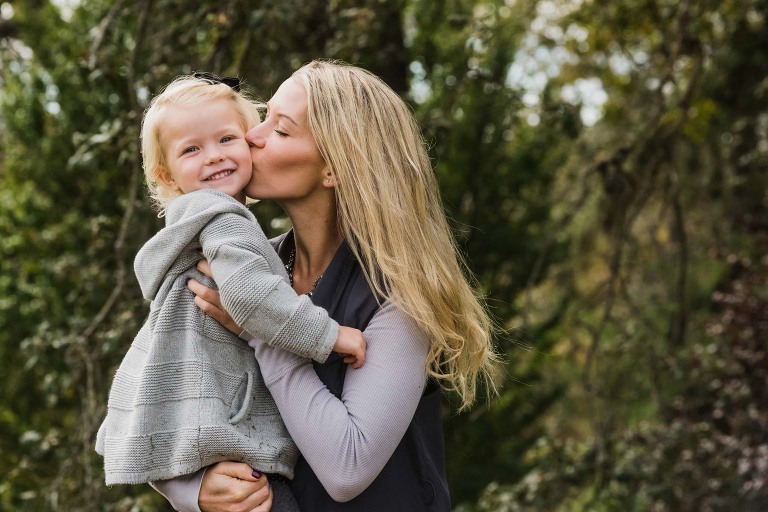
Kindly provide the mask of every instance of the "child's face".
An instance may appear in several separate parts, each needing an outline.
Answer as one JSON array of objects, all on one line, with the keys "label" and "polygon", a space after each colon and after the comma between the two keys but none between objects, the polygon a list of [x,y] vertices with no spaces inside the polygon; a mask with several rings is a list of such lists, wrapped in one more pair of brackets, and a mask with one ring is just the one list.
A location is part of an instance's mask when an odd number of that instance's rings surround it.
[{"label": "child's face", "polygon": [[242,202],[245,198],[244,188],[252,177],[252,164],[249,146],[245,139],[245,133],[240,123],[240,118],[232,102],[225,98],[201,103],[191,107],[169,106],[160,131],[160,138],[165,155],[167,169],[160,173],[160,178],[172,189],[185,193],[207,188],[219,190]]}]

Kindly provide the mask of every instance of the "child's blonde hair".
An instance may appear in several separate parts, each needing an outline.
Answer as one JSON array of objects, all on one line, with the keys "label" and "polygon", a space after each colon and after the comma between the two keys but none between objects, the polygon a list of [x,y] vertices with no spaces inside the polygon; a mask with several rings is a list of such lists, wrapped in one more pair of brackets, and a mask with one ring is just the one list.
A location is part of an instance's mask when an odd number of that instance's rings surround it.
[{"label": "child's blonde hair", "polygon": [[162,213],[168,202],[181,193],[166,186],[161,173],[168,172],[165,151],[161,139],[161,128],[166,110],[171,106],[191,107],[207,101],[222,99],[231,100],[240,118],[241,127],[245,131],[261,122],[260,111],[263,106],[252,101],[242,92],[236,91],[228,85],[192,76],[179,76],[166,86],[164,90],[152,100],[143,117],[141,135],[141,148],[145,178],[149,195],[155,207]]},{"label": "child's blonde hair", "polygon": [[362,264],[369,282],[377,293],[388,299],[416,321],[431,342],[427,365],[428,374],[459,395],[461,410],[475,402],[478,382],[484,383],[492,394],[495,390],[494,375],[498,360],[491,341],[493,324],[482,301],[473,291],[466,276],[467,269],[456,248],[439,196],[437,182],[417,123],[404,101],[379,78],[363,69],[338,62],[313,61],[292,74],[307,90],[309,126],[322,156],[336,177],[336,203],[340,227],[352,250]]}]

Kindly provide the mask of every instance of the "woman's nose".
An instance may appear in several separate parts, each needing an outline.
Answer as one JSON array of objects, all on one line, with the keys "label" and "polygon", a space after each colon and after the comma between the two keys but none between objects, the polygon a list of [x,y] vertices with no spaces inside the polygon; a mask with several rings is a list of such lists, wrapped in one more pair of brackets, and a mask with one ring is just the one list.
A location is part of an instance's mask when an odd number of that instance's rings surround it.
[{"label": "woman's nose", "polygon": [[256,147],[263,148],[265,141],[263,125],[259,125],[252,128],[246,132],[245,138],[248,143]]}]

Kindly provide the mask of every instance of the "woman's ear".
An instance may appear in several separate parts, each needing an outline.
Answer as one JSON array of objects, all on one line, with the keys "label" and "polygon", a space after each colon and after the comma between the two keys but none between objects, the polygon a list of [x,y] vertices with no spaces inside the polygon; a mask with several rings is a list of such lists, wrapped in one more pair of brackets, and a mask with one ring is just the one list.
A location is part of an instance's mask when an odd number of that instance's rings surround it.
[{"label": "woman's ear", "polygon": [[330,169],[326,167],[323,182],[323,186],[327,188],[333,188],[336,186],[336,182],[335,173]]}]

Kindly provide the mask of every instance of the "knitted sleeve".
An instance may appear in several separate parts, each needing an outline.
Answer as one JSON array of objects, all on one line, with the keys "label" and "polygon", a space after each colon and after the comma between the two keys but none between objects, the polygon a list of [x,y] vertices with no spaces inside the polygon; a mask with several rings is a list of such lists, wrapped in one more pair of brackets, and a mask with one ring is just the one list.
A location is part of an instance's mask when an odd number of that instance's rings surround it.
[{"label": "knitted sleeve", "polygon": [[336,398],[319,379],[309,361],[270,346],[256,339],[248,342],[254,349],[265,380],[291,436],[331,497],[337,501],[348,501],[364,491],[378,475],[400,442],[417,409],[426,381],[425,364],[429,343],[413,321],[390,303],[386,303],[373,317],[364,333],[367,343],[366,363],[359,369],[348,367],[341,399]]},{"label": "knitted sleeve", "polygon": [[221,214],[211,219],[200,233],[200,240],[204,255],[208,260],[221,295],[222,304],[238,325],[271,345],[323,363],[332,350],[338,335],[338,324],[330,318],[325,310],[312,304],[308,297],[297,295],[288,282],[278,271],[283,271],[282,264],[260,227],[252,220],[238,214]]}]

